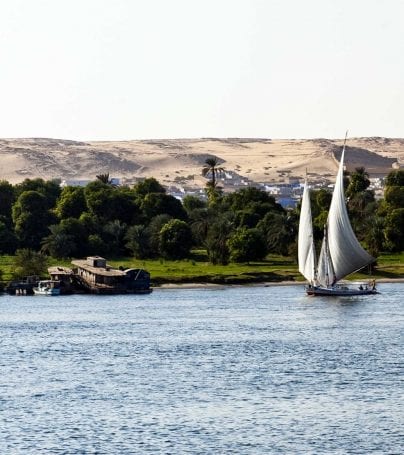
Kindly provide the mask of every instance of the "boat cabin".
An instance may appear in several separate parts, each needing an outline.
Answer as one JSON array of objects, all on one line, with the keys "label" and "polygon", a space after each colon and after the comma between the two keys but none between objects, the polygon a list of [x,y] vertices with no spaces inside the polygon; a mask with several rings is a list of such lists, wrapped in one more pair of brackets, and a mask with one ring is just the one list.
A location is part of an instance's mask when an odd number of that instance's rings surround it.
[{"label": "boat cabin", "polygon": [[52,281],[59,282],[60,284],[61,294],[68,294],[74,292],[74,276],[73,272],[70,268],[59,266],[53,266],[48,268],[48,272]]}]

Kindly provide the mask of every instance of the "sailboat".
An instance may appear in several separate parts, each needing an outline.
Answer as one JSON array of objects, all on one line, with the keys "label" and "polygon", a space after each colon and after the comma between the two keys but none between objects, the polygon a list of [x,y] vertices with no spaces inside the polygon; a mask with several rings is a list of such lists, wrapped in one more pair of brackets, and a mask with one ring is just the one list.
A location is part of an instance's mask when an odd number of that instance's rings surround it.
[{"label": "sailboat", "polygon": [[375,259],[361,246],[354,233],[350,223],[345,201],[343,182],[344,161],[346,138],[345,139],[328,216],[327,222],[324,228],[324,235],[318,260],[316,254],[313,233],[309,186],[306,178],[302,200],[298,239],[298,254],[299,272],[307,279],[306,294],[313,296],[321,295],[334,296],[342,296],[376,294],[377,292],[374,280],[368,283],[362,283],[353,287],[339,281],[346,276],[372,263]]}]

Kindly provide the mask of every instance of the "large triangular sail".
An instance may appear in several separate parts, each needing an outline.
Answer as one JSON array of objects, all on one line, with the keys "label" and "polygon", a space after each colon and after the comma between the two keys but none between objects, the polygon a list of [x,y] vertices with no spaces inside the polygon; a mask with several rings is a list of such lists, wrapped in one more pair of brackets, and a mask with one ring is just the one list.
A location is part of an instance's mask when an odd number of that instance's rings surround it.
[{"label": "large triangular sail", "polygon": [[[326,237],[328,253],[331,260],[334,273],[335,274],[333,282],[340,280],[349,274],[360,269],[373,262],[374,258],[363,249],[356,237],[351,226],[349,219],[344,196],[343,179],[345,144],[344,145],[329,212],[327,226],[327,235]],[[322,270],[318,269],[318,280],[323,286],[326,282],[326,278],[323,274]]]},{"label": "large triangular sail", "polygon": [[312,218],[309,187],[306,180],[303,194],[301,208],[299,225],[298,248],[298,253],[299,271],[311,284],[315,281],[316,273],[316,256],[313,235]]}]

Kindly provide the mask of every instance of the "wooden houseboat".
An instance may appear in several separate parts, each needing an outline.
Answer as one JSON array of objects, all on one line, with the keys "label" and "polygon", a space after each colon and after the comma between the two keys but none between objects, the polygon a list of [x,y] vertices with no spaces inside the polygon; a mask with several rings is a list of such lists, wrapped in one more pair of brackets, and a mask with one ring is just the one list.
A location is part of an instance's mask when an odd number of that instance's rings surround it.
[{"label": "wooden houseboat", "polygon": [[125,269],[121,268],[117,269],[109,266],[104,258],[97,256],[93,256],[83,260],[75,260],[71,262],[75,268],[73,272],[77,282],[88,291],[92,293],[103,294],[149,293],[152,291],[150,287],[150,274],[146,271],[142,269]]}]

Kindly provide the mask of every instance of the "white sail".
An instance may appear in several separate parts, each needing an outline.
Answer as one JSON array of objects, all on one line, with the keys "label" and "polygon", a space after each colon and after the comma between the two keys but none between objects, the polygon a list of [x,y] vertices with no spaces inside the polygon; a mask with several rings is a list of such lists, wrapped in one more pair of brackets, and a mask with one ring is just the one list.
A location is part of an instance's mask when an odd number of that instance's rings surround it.
[{"label": "white sail", "polygon": [[306,180],[303,194],[302,201],[299,225],[298,248],[298,253],[299,271],[311,284],[315,281],[316,257],[314,245],[310,197],[309,188]]},{"label": "white sail", "polygon": [[324,230],[324,235],[318,261],[317,278],[317,283],[323,287],[327,287],[333,284],[336,280],[336,278],[331,256],[330,254],[328,240],[328,231],[327,226]]},{"label": "white sail", "polygon": [[343,183],[343,175],[345,147],[344,145],[338,172],[329,212],[328,219],[328,249],[335,275],[335,280],[339,280],[351,273],[358,270],[374,261],[374,258],[363,249],[356,237],[350,223],[345,202]]}]

